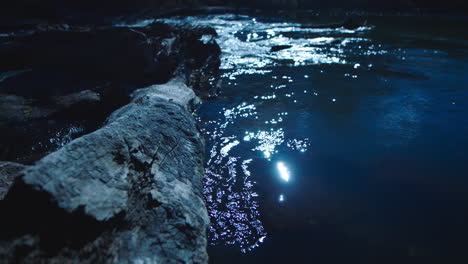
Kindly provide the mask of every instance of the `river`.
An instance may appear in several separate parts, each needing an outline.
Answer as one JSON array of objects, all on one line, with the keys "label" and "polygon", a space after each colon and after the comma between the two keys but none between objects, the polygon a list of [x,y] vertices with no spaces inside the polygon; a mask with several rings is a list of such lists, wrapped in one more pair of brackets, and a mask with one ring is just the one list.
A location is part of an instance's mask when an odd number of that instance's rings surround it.
[{"label": "river", "polygon": [[[450,257],[466,257],[468,230],[468,136],[468,19],[464,17],[404,15],[396,16],[365,15],[366,25],[355,29],[303,27],[304,23],[320,25],[344,20],[343,18],[309,13],[310,17],[282,18],[277,15],[210,15],[165,19],[166,22],[208,25],[214,27],[219,35],[217,41],[223,50],[221,91],[217,97],[205,103],[197,113],[207,140],[207,160],[204,193],[211,220],[209,253],[212,263],[369,263],[383,263],[382,256],[391,263],[397,259],[416,256]],[[284,45],[291,47],[274,52],[271,47]]]}]

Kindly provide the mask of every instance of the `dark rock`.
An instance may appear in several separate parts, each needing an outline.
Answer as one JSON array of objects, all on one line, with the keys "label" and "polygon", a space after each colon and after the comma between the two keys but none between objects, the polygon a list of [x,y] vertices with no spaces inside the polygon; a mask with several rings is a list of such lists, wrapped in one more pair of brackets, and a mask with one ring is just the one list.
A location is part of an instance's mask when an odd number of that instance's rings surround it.
[{"label": "dark rock", "polygon": [[82,105],[89,105],[98,104],[101,100],[101,95],[93,91],[89,90],[79,92],[64,96],[60,96],[53,98],[53,100],[58,107],[61,108],[70,108]]},{"label": "dark rock", "polygon": [[81,92],[63,96],[52,97],[53,103],[47,106],[42,106],[38,104],[36,99],[29,99],[14,95],[8,95],[0,94],[0,124],[3,122],[8,121],[16,123],[25,122],[29,122],[34,119],[38,119],[47,118],[56,113],[62,111],[76,107],[88,107],[95,105],[101,101],[100,94],[89,90],[86,90]]},{"label": "dark rock", "polygon": [[[29,263],[66,263],[70,262],[93,263],[207,263],[206,236],[208,217],[202,194],[203,160],[204,145],[190,112],[199,99],[181,78],[166,84],[153,86],[135,91],[131,103],[114,112],[101,129],[77,139],[23,171],[21,180],[12,188],[0,209],[7,223],[22,222],[26,226],[8,227],[19,230],[5,230],[9,224],[0,225],[0,258],[6,262]],[[57,208],[41,214],[43,224],[30,226],[21,213],[15,213],[15,204],[21,203],[24,197],[36,197],[33,201],[41,201],[34,208]],[[75,227],[93,229],[89,236],[72,233]],[[59,216],[68,224],[50,225]],[[34,210],[27,207],[21,210]],[[20,231],[30,228],[28,232]]]},{"label": "dark rock", "polygon": [[25,168],[25,165],[10,162],[6,162],[0,161],[0,200],[3,200],[8,191],[13,184],[15,180],[19,175],[19,172]]},{"label": "dark rock", "polygon": [[291,48],[293,46],[291,45],[278,45],[276,46],[272,46],[270,52],[275,52]]},{"label": "dark rock", "polygon": [[346,19],[342,26],[343,27],[346,29],[352,30],[356,29],[360,27],[367,26],[367,20],[364,19],[364,20],[356,18],[357,17],[351,17]]},{"label": "dark rock", "polygon": [[[0,137],[0,159],[11,161],[15,161],[29,164],[42,157],[49,151],[55,149],[67,141],[72,139],[72,136],[78,136],[84,133],[93,131],[115,108],[112,104],[120,103],[112,100],[106,96],[106,101],[101,101],[101,95],[95,92],[88,90],[82,92],[74,93],[69,95],[52,97],[46,102],[36,99],[25,98],[17,95],[4,95],[0,94],[0,127],[2,130],[2,137]],[[81,123],[79,133],[74,133],[72,124],[76,124]]]},{"label": "dark rock", "polygon": [[0,94],[0,124],[5,121],[22,122],[28,122],[33,119],[46,118],[56,111],[55,109],[38,106],[35,105],[35,99],[27,99],[19,96],[13,95],[4,95]]},{"label": "dark rock", "polygon": [[101,90],[101,94],[89,90],[68,95],[49,98],[50,102],[43,102],[37,99],[29,99],[14,95],[0,95],[0,127],[2,131],[2,137],[0,137],[0,159],[30,164],[42,157],[49,152],[55,150],[74,138],[93,131],[99,127],[105,119],[114,109],[126,104],[129,100],[128,95],[121,95],[110,91]]}]

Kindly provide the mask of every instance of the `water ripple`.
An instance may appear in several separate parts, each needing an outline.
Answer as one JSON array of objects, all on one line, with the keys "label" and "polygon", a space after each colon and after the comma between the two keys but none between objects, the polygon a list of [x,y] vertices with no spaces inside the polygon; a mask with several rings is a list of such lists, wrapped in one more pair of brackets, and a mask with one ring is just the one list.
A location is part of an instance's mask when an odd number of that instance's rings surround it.
[{"label": "water ripple", "polygon": [[[378,55],[387,52],[384,48],[374,44],[365,36],[373,28],[363,27],[355,30],[324,28],[303,28],[300,24],[287,22],[279,23],[262,23],[251,17],[245,16],[219,15],[215,16],[181,17],[163,20],[163,22],[201,25],[214,27],[218,34],[217,41],[222,50],[221,65],[223,72],[221,77],[224,84],[233,87],[245,78],[267,79],[272,82],[259,90],[247,89],[248,95],[242,98],[246,101],[240,104],[231,98],[227,98],[225,104],[230,106],[220,110],[215,102],[210,110],[219,109],[209,120],[205,122],[202,130],[207,138],[209,149],[209,158],[207,162],[204,180],[204,194],[211,221],[209,232],[209,238],[212,245],[233,245],[239,247],[242,252],[247,252],[259,246],[268,236],[260,217],[259,195],[256,191],[256,175],[251,174],[251,167],[261,161],[276,169],[277,179],[282,185],[294,183],[290,170],[286,162],[277,160],[281,151],[287,148],[301,153],[309,151],[310,143],[308,138],[292,138],[286,129],[289,116],[285,110],[287,103],[304,104],[307,98],[319,96],[317,92],[304,87],[293,89],[296,81],[289,74],[276,72],[275,66],[291,67],[328,64],[347,65],[352,71],[366,68],[368,64],[361,61],[354,61],[353,57]],[[287,204],[287,195],[278,193],[278,203]],[[304,79],[308,79],[309,75],[303,75]],[[336,98],[331,98],[332,102],[337,102]],[[357,74],[350,74],[352,79]],[[273,49],[277,46],[282,48]]]}]

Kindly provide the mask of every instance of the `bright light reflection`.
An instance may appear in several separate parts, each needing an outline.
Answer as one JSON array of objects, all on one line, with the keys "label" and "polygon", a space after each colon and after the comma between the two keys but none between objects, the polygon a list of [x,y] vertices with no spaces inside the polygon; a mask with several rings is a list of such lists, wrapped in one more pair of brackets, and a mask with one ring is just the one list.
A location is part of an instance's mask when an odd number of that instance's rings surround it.
[{"label": "bright light reflection", "polygon": [[[252,160],[239,153],[233,154],[233,149],[242,145],[250,146],[263,157],[271,161],[280,146],[286,143],[291,150],[306,152],[310,146],[309,139],[288,139],[278,124],[286,120],[288,112],[278,113],[277,117],[259,118],[256,107],[258,105],[260,114],[266,109],[259,104],[248,104],[245,102],[230,109],[223,109],[218,119],[207,121],[205,130],[212,145],[204,179],[203,191],[211,220],[210,229],[210,240],[212,244],[238,245],[244,253],[252,250],[265,240],[267,235],[260,217],[258,194],[254,191],[256,183],[251,177],[249,166]],[[223,51],[220,68],[226,70],[222,77],[230,85],[241,85],[236,81],[254,74],[258,75],[273,74],[274,67],[283,65],[294,66],[332,64],[348,64],[352,67],[361,68],[360,63],[346,61],[348,50],[360,56],[378,55],[388,53],[379,45],[374,48],[370,39],[358,38],[359,35],[344,35],[373,29],[367,26],[354,30],[323,28],[325,29],[302,28],[300,24],[292,23],[263,23],[250,16],[240,16],[223,15],[204,17],[187,17],[183,19],[164,19],[160,21],[177,24],[184,23],[211,26],[218,32],[217,41]],[[287,91],[289,84],[294,82],[291,76],[276,75],[270,77],[274,80],[270,92],[255,95],[256,101],[282,100],[285,95],[295,103],[301,100],[292,93],[286,95],[281,91]],[[238,119],[258,122],[275,125],[256,132],[246,132],[240,138],[236,129]],[[278,161],[277,166],[281,180],[288,183],[291,176],[285,163]],[[291,48],[271,53],[271,47],[288,44]],[[286,204],[286,195],[279,193],[277,203]],[[312,93],[318,97],[318,92],[311,90],[297,90],[302,94]],[[354,72],[344,76],[355,79],[359,77]],[[145,26],[153,22],[151,19],[144,21]],[[211,40],[211,36],[205,36],[206,41]],[[334,97],[325,100],[338,101]],[[293,37],[288,37],[289,33],[295,33]],[[304,75],[305,80],[313,76]],[[332,37],[338,33],[338,38]],[[360,50],[356,51],[357,44]]]},{"label": "bright light reflection", "polygon": [[284,199],[284,195],[281,194],[279,197],[279,202],[284,202],[285,198]]},{"label": "bright light reflection", "polygon": [[277,164],[277,168],[280,174],[280,176],[284,181],[288,182],[290,178],[290,173],[288,169],[284,164],[283,162],[278,162]]}]

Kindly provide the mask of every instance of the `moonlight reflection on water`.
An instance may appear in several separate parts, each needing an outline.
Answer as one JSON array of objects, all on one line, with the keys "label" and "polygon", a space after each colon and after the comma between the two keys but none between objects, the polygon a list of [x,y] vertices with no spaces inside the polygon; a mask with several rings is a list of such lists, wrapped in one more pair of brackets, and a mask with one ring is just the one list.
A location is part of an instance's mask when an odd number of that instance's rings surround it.
[{"label": "moonlight reflection on water", "polygon": [[[211,145],[210,154],[205,175],[205,187],[204,192],[211,220],[210,231],[211,242],[215,245],[219,244],[238,245],[242,252],[250,251],[264,241],[267,236],[259,211],[259,194],[255,192],[256,182],[248,166],[257,159],[265,159],[276,168],[282,182],[290,182],[290,172],[285,163],[281,161],[272,163],[274,156],[279,154],[279,148],[284,146],[293,151],[304,153],[309,149],[309,138],[291,138],[282,124],[288,120],[288,109],[286,105],[273,109],[268,108],[261,102],[290,102],[298,105],[304,96],[317,96],[317,92],[309,93],[306,89],[300,92],[288,91],[289,85],[294,82],[292,76],[276,75],[274,70],[267,68],[282,65],[294,67],[308,65],[335,64],[348,64],[343,49],[353,43],[368,44],[368,39],[351,37],[355,34],[370,31],[371,27],[363,27],[356,30],[336,29],[313,29],[301,28],[299,24],[291,23],[262,23],[247,16],[221,15],[206,17],[184,18],[185,21],[214,27],[219,35],[217,40],[223,51],[221,67],[224,71],[222,77],[225,84],[236,86],[238,79],[248,76],[271,76],[272,83],[267,91],[250,97],[247,101],[219,111],[216,118],[205,123],[205,132]],[[270,52],[272,46],[288,44],[292,47],[274,53]],[[289,37],[290,34],[312,34],[312,37]],[[281,194],[278,199],[279,204],[285,202],[285,195]],[[245,151],[260,152],[261,156],[250,155]],[[180,23],[179,19],[167,19],[166,22]],[[339,39],[329,34],[340,34]],[[308,74],[302,77],[308,79]]]},{"label": "moonlight reflection on water", "polygon": [[[227,134],[233,130],[237,132],[235,126],[239,119],[249,119],[256,122],[258,115],[256,107],[243,103],[231,109],[225,109],[220,114],[221,120],[207,122],[205,131],[212,145],[204,179],[204,193],[211,220],[210,229],[211,244],[221,244],[236,245],[240,247],[242,252],[247,252],[259,246],[267,236],[260,218],[258,196],[255,190],[256,181],[252,177],[249,167],[253,159],[242,157],[246,154],[235,150],[244,144],[251,146],[250,151],[258,151],[262,153],[264,158],[268,159],[277,152],[275,148],[284,144],[284,133],[282,129],[268,131],[244,132],[244,136]],[[278,168],[283,180],[288,181],[290,176],[288,168],[280,161]],[[305,152],[307,146],[304,140],[292,139],[290,145]],[[282,195],[279,202],[285,201]]]},{"label": "moonlight reflection on water", "polygon": [[[204,194],[211,221],[209,235],[212,263],[281,263],[294,261],[306,257],[311,262],[324,263],[312,257],[322,254],[344,255],[351,252],[359,256],[400,254],[417,242],[423,247],[428,243],[450,242],[452,247],[461,243],[452,237],[468,233],[465,224],[450,225],[450,219],[468,219],[468,217],[445,217],[446,213],[460,212],[465,203],[468,180],[454,180],[455,175],[467,175],[466,158],[463,151],[468,145],[466,137],[468,133],[466,96],[467,42],[458,32],[466,32],[466,22],[459,25],[449,21],[445,25],[442,18],[418,23],[420,17],[371,17],[368,23],[376,26],[349,30],[341,28],[303,28],[301,24],[270,17],[256,17],[237,15],[211,15],[162,19],[166,22],[204,25],[214,27],[219,35],[216,40],[222,49],[221,68],[222,85],[220,95],[215,100],[204,103],[198,112],[207,141],[207,162],[204,180]],[[237,259],[224,254],[231,249],[240,255]],[[264,241],[268,242],[250,254],[242,254],[260,246]],[[385,244],[369,245],[369,241],[381,241]],[[310,19],[320,25],[321,17]],[[428,240],[427,233],[435,236]]]},{"label": "moonlight reflection on water", "polygon": [[285,182],[289,182],[290,177],[290,173],[288,168],[287,168],[283,162],[278,162],[277,164],[277,168],[279,172],[281,179],[285,181]]}]

